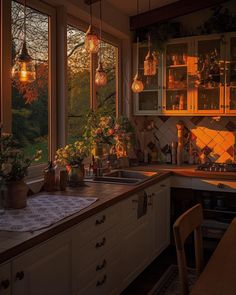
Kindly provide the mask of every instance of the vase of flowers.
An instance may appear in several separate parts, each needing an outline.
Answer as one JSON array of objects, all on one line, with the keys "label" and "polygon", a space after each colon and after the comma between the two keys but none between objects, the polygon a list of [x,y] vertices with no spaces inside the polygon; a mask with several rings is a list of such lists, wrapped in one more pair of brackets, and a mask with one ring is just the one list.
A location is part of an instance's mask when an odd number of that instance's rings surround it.
[{"label": "vase of flowers", "polygon": [[63,148],[58,149],[56,152],[55,160],[57,164],[57,165],[61,166],[66,167],[66,168],[68,175],[68,185],[72,187],[74,187],[79,186],[83,184],[84,176],[84,166],[83,162],[84,158],[88,156],[89,150],[87,146],[84,141],[77,141],[75,142],[67,145]]},{"label": "vase of flowers", "polygon": [[104,156],[109,154],[111,148],[114,144],[114,124],[115,120],[113,117],[109,116],[105,116],[97,112],[92,111],[87,115],[87,119],[85,131],[83,136],[88,143],[92,152],[92,154],[96,157],[101,158]]},{"label": "vase of flowers", "polygon": [[24,181],[24,178],[27,174],[29,167],[33,161],[38,161],[41,157],[41,151],[37,151],[31,158],[25,157],[24,153],[20,148],[19,143],[14,139],[12,135],[6,134],[2,134],[0,140],[0,170],[1,186],[6,187],[5,199],[4,203],[6,208],[18,209],[23,208],[26,206],[28,188]]}]

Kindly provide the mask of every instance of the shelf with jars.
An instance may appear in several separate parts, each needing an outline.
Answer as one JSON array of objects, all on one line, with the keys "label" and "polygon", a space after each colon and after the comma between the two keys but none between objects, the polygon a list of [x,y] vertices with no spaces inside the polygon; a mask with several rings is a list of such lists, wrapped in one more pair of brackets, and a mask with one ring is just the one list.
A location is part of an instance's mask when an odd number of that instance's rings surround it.
[{"label": "shelf with jars", "polygon": [[[218,115],[230,116],[236,114],[236,32],[220,35],[210,35],[181,38],[172,40],[166,45],[166,49],[164,53],[158,57],[158,68],[157,75],[144,82],[144,91],[135,96],[135,106],[134,110],[136,115],[195,115],[193,114],[214,116]],[[142,49],[139,57],[140,69],[142,71],[144,57],[146,49],[142,53]]]}]

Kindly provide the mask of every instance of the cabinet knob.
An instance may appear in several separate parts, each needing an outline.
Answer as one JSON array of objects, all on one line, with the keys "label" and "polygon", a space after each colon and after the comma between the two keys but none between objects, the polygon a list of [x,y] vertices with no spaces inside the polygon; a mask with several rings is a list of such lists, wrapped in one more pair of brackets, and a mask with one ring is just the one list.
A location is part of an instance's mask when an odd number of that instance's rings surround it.
[{"label": "cabinet knob", "polygon": [[105,236],[101,242],[97,242],[95,246],[97,248],[99,248],[105,245],[106,241],[106,240]]},{"label": "cabinet knob", "polygon": [[102,263],[102,264],[96,266],[96,271],[99,271],[103,269],[106,265],[107,263],[105,258]]},{"label": "cabinet knob", "polygon": [[24,272],[22,271],[18,271],[20,272],[17,272],[15,277],[17,281],[18,280],[22,280],[24,277]]},{"label": "cabinet knob", "polygon": [[9,279],[6,279],[1,282],[1,286],[4,290],[8,289],[9,285],[10,287],[10,283]]},{"label": "cabinet knob", "polygon": [[162,188],[167,186],[165,184],[161,184],[160,187],[162,187]]},{"label": "cabinet knob", "polygon": [[96,285],[97,287],[101,286],[105,283],[107,279],[107,275],[104,275],[103,279],[99,281],[97,281]]},{"label": "cabinet knob", "polygon": [[106,219],[106,217],[104,214],[101,219],[97,219],[95,223],[95,225],[99,225],[104,223]]}]

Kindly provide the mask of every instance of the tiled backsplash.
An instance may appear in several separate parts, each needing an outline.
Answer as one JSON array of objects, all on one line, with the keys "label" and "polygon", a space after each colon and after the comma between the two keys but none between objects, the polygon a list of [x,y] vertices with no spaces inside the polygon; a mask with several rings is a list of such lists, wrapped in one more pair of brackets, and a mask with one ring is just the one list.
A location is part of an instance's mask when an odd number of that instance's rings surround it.
[{"label": "tiled backsplash", "polygon": [[173,141],[177,142],[177,133],[176,124],[181,120],[184,124],[185,128],[184,133],[185,143],[184,158],[186,163],[188,160],[188,148],[189,146],[188,141],[191,136],[192,144],[197,156],[196,162],[201,161],[198,159],[204,152],[208,161],[223,163],[227,161],[234,161],[234,152],[236,129],[236,117],[224,117],[218,118],[193,116],[195,117],[169,117],[163,116],[159,117],[155,116],[137,116],[133,118],[137,133],[138,140],[142,151],[148,144],[153,143],[159,147],[159,161],[164,161],[164,153],[166,145],[171,143]]}]

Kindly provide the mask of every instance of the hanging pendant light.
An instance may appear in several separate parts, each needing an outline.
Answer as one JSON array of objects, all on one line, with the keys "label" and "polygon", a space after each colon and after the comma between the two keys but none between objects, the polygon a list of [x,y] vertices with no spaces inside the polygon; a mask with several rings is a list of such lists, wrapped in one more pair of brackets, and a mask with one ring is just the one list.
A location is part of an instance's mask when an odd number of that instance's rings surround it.
[{"label": "hanging pendant light", "polygon": [[148,36],[148,52],[145,58],[144,63],[144,75],[147,76],[152,76],[156,75],[157,67],[157,59],[153,52],[152,54],[151,52],[150,37],[150,33]]},{"label": "hanging pendant light", "polygon": [[24,29],[24,37],[22,47],[22,49],[20,53],[16,58],[15,62],[12,68],[12,77],[15,81],[19,81],[25,83],[29,83],[33,82],[36,78],[36,74],[35,65],[31,57],[28,52],[26,40],[26,0],[24,2],[24,25],[23,23]]},{"label": "hanging pendant light", "polygon": [[[139,75],[139,39],[137,35],[137,45],[136,50],[137,60],[137,71],[134,77],[133,82],[131,88],[134,93],[139,93],[143,91],[144,87],[143,83]],[[139,13],[139,4],[138,0],[137,1],[137,16]]]},{"label": "hanging pendant light", "polygon": [[105,86],[107,83],[107,75],[103,68],[102,59],[102,5],[101,0],[100,1],[100,44],[99,59],[98,68],[96,69],[95,78],[95,84],[100,87],[103,86]]},{"label": "hanging pendant light", "polygon": [[87,52],[92,53],[97,53],[99,49],[99,45],[100,41],[96,33],[94,32],[92,22],[92,3],[90,0],[90,24],[85,36],[85,48]]},{"label": "hanging pendant light", "polygon": [[[145,58],[144,63],[144,75],[147,76],[152,76],[156,75],[157,65],[157,59],[154,53],[151,53],[151,37],[149,32],[148,37],[148,52]],[[149,1],[149,13],[151,9],[150,4],[150,0]]]}]

